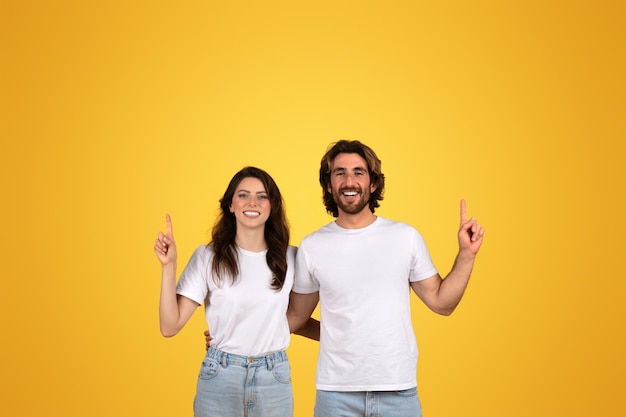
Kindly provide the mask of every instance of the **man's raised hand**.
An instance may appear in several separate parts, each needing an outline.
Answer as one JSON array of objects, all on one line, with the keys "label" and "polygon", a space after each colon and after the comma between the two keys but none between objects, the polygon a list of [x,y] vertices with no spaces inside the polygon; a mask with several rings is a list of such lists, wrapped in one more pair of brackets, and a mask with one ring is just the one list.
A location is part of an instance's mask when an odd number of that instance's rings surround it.
[{"label": "man's raised hand", "polygon": [[460,209],[460,226],[458,235],[459,245],[459,250],[464,251],[466,250],[475,255],[480,249],[485,231],[483,227],[478,224],[477,220],[473,217],[467,220],[466,213],[466,204],[465,200],[461,200]]}]

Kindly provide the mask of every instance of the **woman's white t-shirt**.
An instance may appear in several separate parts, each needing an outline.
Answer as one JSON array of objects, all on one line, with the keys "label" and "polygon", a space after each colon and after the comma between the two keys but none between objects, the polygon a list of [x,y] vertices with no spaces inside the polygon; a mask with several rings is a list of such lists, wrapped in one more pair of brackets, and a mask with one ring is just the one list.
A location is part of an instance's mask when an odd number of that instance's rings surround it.
[{"label": "woman's white t-shirt", "polygon": [[258,356],[285,349],[289,346],[290,334],[286,314],[289,301],[289,295],[293,284],[296,247],[290,245],[287,252],[288,269],[283,287],[279,292],[271,287],[272,273],[267,264],[266,257],[267,251],[251,252],[237,247],[240,274],[237,281],[233,284],[229,276],[222,279],[222,283],[218,286],[213,278],[211,262],[213,256],[212,245],[204,245],[197,248],[183,271],[177,285],[177,294],[184,296],[200,304],[204,304],[206,318],[212,338],[211,346],[230,353],[246,356]]}]

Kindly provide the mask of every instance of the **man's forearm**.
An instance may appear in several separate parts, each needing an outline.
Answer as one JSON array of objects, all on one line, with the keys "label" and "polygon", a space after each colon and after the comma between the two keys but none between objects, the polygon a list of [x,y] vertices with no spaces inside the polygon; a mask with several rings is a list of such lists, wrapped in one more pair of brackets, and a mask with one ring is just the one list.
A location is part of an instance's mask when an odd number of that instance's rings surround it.
[{"label": "man's forearm", "polygon": [[304,325],[298,329],[292,332],[293,333],[310,339],[319,341],[320,337],[320,322],[314,318],[310,317]]},{"label": "man's forearm", "polygon": [[467,287],[474,263],[475,255],[462,252],[459,252],[456,258],[452,269],[441,284],[439,292],[440,301],[448,314],[452,313],[460,301]]}]

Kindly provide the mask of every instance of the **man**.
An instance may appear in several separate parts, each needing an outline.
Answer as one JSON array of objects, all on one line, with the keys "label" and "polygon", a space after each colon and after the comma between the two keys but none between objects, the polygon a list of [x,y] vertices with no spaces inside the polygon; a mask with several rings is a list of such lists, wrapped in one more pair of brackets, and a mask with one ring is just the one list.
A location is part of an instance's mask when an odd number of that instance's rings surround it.
[{"label": "man", "polygon": [[416,369],[418,352],[410,314],[410,288],[435,313],[450,315],[459,303],[468,283],[476,255],[482,243],[484,231],[474,218],[467,220],[465,202],[461,200],[461,222],[458,234],[459,250],[452,271],[443,280],[436,270],[421,235],[411,226],[376,216],[374,212],[383,198],[385,180],[380,161],[372,149],[358,141],[341,140],[330,147],[322,159],[319,178],[323,190],[326,209],[336,220],[304,238],[297,252],[295,282],[291,293],[288,317],[291,329],[303,328],[295,333],[314,338],[318,336],[310,318],[319,301],[321,326],[319,330],[320,350],[317,368],[315,416],[421,416],[421,406],[417,393]]}]

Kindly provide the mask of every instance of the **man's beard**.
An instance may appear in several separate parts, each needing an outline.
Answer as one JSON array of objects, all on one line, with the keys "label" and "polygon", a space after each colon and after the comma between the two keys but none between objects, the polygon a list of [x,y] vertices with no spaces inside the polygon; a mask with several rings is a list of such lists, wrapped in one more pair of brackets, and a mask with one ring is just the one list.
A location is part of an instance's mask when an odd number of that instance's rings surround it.
[{"label": "man's beard", "polygon": [[[369,203],[371,193],[370,193],[369,189],[363,190],[359,188],[344,188],[337,191],[332,191],[333,198],[339,209],[344,212],[348,214],[357,214],[361,212]],[[350,191],[355,191],[359,194],[357,194],[360,198],[350,203],[344,203],[342,199],[344,197],[342,193],[345,192],[349,192]]]}]

